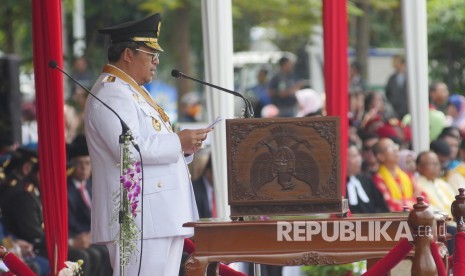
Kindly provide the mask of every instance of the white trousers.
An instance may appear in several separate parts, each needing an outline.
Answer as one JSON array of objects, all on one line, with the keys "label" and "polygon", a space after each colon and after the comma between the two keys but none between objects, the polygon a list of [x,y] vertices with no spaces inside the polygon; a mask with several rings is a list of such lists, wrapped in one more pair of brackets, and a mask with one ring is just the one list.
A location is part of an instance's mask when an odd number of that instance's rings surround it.
[{"label": "white trousers", "polygon": [[[129,265],[125,267],[125,276],[151,276],[155,275],[160,276],[177,276],[179,273],[180,265],[183,249],[184,238],[181,236],[172,237],[149,239],[143,240],[142,257],[140,272],[139,275],[140,243],[138,245],[138,252],[133,256]],[[113,270],[113,276],[120,276],[120,269],[119,248],[118,244],[112,244],[114,243],[106,245],[108,249],[111,263]]]}]

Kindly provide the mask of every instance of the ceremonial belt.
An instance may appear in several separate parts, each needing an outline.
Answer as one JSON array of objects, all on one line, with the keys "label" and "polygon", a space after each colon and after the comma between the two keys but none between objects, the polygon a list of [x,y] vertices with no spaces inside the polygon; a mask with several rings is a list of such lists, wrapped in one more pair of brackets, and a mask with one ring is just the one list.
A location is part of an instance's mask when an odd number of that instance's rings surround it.
[{"label": "ceremonial belt", "polygon": [[121,79],[126,82],[140,93],[148,104],[152,106],[160,115],[164,122],[169,123],[169,118],[165,111],[158,105],[148,93],[148,92],[135,82],[135,80],[123,71],[116,67],[107,64],[103,68],[103,72],[111,74]]}]

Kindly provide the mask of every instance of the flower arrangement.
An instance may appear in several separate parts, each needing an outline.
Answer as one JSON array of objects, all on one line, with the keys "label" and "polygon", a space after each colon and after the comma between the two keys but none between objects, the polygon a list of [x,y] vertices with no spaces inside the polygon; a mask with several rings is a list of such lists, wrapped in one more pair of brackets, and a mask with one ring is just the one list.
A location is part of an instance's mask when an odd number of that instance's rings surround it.
[{"label": "flower arrangement", "polygon": [[61,270],[60,271],[58,275],[59,276],[80,276],[84,275],[83,272],[82,267],[83,261],[81,260],[76,261],[78,262],[74,262],[66,261],[65,263],[66,267]]},{"label": "flower arrangement", "polygon": [[[131,255],[136,253],[136,246],[139,239],[140,232],[136,224],[137,209],[139,204],[139,197],[141,190],[141,163],[134,160],[131,155],[130,146],[130,136],[125,136],[123,148],[122,169],[122,174],[120,178],[120,183],[123,188],[113,194],[113,199],[115,206],[113,217],[113,222],[120,223],[121,225],[119,236],[115,238],[120,247],[120,262],[125,266],[129,264],[131,259]],[[121,190],[123,194],[121,196]]]}]

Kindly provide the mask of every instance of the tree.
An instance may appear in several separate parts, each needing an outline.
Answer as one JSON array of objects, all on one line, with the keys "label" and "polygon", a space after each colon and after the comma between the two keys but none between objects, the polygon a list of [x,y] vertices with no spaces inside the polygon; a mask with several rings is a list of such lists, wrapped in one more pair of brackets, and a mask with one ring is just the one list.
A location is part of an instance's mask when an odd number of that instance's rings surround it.
[{"label": "tree", "polygon": [[[32,35],[31,31],[32,27],[31,16],[32,5],[31,1],[23,0],[3,0],[0,6],[0,14],[3,14],[0,18],[0,51],[2,51],[6,54],[18,54],[22,56],[24,62],[32,64]],[[33,66],[29,66],[30,69]]]},{"label": "tree", "polygon": [[235,51],[245,50],[249,48],[249,32],[252,27],[257,26],[271,28],[277,31],[277,37],[273,40],[281,50],[295,51],[304,44],[308,43],[311,34],[312,26],[321,24],[321,0],[264,0],[260,1],[238,0],[232,0],[233,8],[234,29]]},{"label": "tree", "polygon": [[465,26],[465,0],[451,0],[445,1],[431,0],[427,2],[428,14],[428,43],[430,63],[430,75],[432,81],[443,81],[447,83],[451,92],[464,94],[465,90],[465,56],[465,30],[463,26]]}]

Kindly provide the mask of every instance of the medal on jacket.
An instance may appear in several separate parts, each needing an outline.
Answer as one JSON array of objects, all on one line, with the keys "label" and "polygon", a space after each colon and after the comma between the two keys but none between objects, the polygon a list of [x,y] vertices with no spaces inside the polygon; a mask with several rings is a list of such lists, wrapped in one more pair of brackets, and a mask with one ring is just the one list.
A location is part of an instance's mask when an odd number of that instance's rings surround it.
[{"label": "medal on jacket", "polygon": [[161,125],[160,121],[159,121],[156,119],[152,117],[152,124],[154,128],[156,131],[160,131],[161,129]]}]

